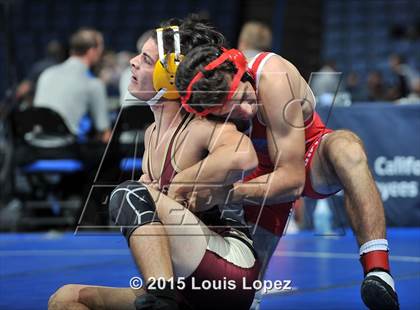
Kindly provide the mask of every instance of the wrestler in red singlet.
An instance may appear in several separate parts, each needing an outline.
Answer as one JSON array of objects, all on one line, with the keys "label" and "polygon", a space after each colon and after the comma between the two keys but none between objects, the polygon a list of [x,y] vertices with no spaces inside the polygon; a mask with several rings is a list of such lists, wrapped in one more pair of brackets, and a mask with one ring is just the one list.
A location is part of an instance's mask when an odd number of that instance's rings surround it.
[{"label": "wrestler in red singlet", "polygon": [[[308,197],[315,199],[325,198],[333,194],[326,195],[315,192],[312,186],[310,176],[310,170],[313,157],[319,145],[320,140],[324,135],[333,131],[326,127],[317,113],[314,111],[312,117],[305,121],[305,166],[306,178],[304,190],[302,195]],[[269,206],[264,206],[260,218],[258,219],[261,209],[254,206],[250,206],[245,208],[247,220],[256,223],[260,226],[277,235],[282,233],[286,224],[293,202]],[[252,127],[251,138],[258,157],[259,163],[257,168],[249,175],[245,178],[245,182],[262,175],[270,173],[274,170],[274,166],[270,158],[267,143],[267,128],[260,119],[257,112],[252,121]],[[258,84],[263,67],[266,62],[275,53],[263,52],[254,57],[248,66],[248,72],[252,77],[254,81],[254,89],[258,94]]]}]

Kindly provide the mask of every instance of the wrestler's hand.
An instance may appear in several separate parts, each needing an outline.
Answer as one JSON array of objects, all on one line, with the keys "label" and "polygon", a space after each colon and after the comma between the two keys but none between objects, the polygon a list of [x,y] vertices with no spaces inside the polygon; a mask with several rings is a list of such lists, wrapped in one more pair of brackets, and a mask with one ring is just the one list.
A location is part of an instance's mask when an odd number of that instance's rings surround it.
[{"label": "wrestler's hand", "polygon": [[139,180],[139,182],[143,183],[144,184],[150,184],[152,181],[149,175],[147,174],[142,174]]},{"label": "wrestler's hand", "polygon": [[188,194],[186,200],[185,200],[187,208],[194,213],[198,212],[202,212],[211,209],[214,205],[209,203],[209,199],[205,197],[209,196],[209,190],[202,190],[198,192],[193,192]]},{"label": "wrestler's hand", "polygon": [[139,182],[140,182],[147,186],[157,190],[159,190],[159,186],[157,182],[152,180],[148,174],[144,174],[140,177]]},{"label": "wrestler's hand", "polygon": [[176,186],[170,186],[167,193],[167,196],[172,199],[186,207],[187,207],[188,204],[187,200],[186,193],[181,192],[178,190],[177,190]]},{"label": "wrestler's hand", "polygon": [[198,197],[196,192],[187,191],[187,189],[182,187],[178,187],[175,185],[171,185],[168,191],[167,196],[171,198],[188,209],[193,213],[197,212],[204,211],[213,207],[208,205],[201,201],[201,199],[197,200]]},{"label": "wrestler's hand", "polygon": [[189,209],[195,212],[200,212],[208,210],[212,208],[216,205],[222,206],[229,202],[229,196],[232,189],[231,185],[226,186],[218,186],[210,187],[199,189],[199,188],[192,192],[187,195],[188,205]]}]

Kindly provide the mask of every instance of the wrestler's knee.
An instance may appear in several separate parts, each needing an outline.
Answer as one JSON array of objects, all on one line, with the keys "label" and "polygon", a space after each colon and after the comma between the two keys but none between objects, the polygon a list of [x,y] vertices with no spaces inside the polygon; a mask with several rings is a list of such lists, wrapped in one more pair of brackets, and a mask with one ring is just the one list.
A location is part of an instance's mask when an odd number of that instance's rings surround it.
[{"label": "wrestler's knee", "polygon": [[57,292],[56,292],[52,295],[51,295],[48,301],[48,309],[51,310],[57,309],[56,304],[57,304],[56,300],[57,296]]},{"label": "wrestler's knee", "polygon": [[132,234],[138,227],[155,222],[160,222],[156,210],[156,206],[153,198],[149,191],[148,187],[139,182],[133,181],[126,181],[117,186],[111,194],[108,207],[109,207],[110,217],[115,225],[121,226],[121,230],[128,243]]},{"label": "wrestler's knee", "polygon": [[325,150],[326,156],[330,163],[334,166],[353,168],[358,166],[367,162],[367,157],[361,139],[354,133],[350,131],[346,130],[339,130],[330,134],[326,142]]},{"label": "wrestler's knee", "polygon": [[69,284],[61,287],[52,295],[50,297],[48,303],[48,309],[52,310],[59,309],[63,309],[63,306],[67,303],[72,303],[77,302],[79,292],[82,286],[73,284]]}]

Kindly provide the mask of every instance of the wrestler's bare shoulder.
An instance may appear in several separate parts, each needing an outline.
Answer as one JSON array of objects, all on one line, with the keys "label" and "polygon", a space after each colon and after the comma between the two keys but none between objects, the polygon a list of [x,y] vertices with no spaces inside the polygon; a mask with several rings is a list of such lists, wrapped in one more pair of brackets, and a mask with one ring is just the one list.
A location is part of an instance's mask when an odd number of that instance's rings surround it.
[{"label": "wrestler's bare shoulder", "polygon": [[291,98],[298,96],[304,90],[306,83],[297,68],[290,62],[284,58],[278,55],[274,55],[267,61],[262,69],[259,84],[259,95],[264,95],[263,92],[269,95],[273,93],[277,94],[281,93],[286,96],[291,96]]},{"label": "wrestler's bare shoulder", "polygon": [[273,55],[273,56],[269,58],[263,68],[262,73],[267,72],[286,72],[295,73],[297,72],[297,68],[289,61],[281,56],[276,54]]}]

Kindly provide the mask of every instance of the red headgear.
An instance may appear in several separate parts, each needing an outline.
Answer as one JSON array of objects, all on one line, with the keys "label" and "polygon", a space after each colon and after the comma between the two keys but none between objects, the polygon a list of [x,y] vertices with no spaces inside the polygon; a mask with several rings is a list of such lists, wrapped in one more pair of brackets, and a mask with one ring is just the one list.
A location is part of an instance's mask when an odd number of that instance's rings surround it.
[{"label": "red headgear", "polygon": [[238,86],[241,79],[247,70],[247,62],[245,56],[239,50],[233,49],[228,50],[222,47],[223,53],[217,58],[204,67],[204,71],[210,71],[215,69],[223,63],[228,60],[232,62],[237,69],[237,71],[232,81],[227,98],[223,102],[221,106],[209,107],[200,112],[196,110],[188,104],[188,100],[189,100],[192,94],[192,88],[195,83],[199,80],[204,77],[203,71],[198,72],[190,82],[186,90],[186,94],[181,97],[181,102],[184,109],[189,112],[196,114],[200,116],[205,116],[212,112],[217,110],[231,100],[232,97]]}]

